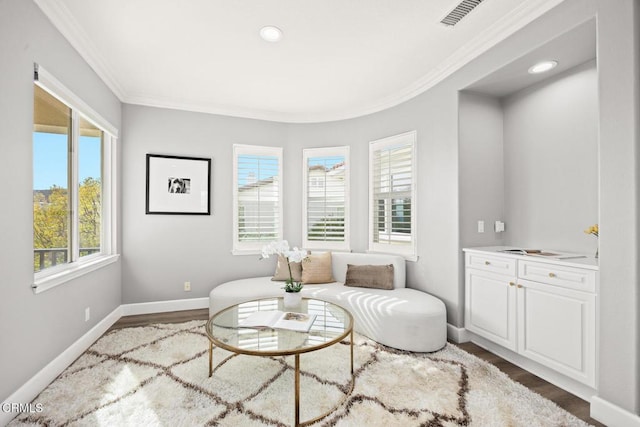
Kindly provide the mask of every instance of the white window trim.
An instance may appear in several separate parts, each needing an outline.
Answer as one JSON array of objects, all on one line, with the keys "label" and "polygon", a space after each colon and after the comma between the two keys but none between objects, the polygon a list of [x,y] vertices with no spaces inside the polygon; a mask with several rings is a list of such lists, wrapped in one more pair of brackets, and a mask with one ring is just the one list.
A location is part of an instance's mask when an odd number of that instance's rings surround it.
[{"label": "white window trim", "polygon": [[[121,258],[116,252],[117,244],[117,226],[116,222],[117,214],[117,184],[116,151],[118,130],[44,69],[36,64],[35,69],[37,78],[33,82],[72,109],[74,123],[76,123],[79,115],[104,131],[102,169],[102,210],[103,218],[101,230],[101,253],[82,257],[76,261],[56,266],[34,273],[33,292],[38,294],[116,262]],[[74,155],[73,167],[70,173],[77,177],[77,160]],[[74,203],[78,203],[77,193],[79,189],[73,188],[74,198]],[[75,232],[72,238],[77,248],[77,237]],[[72,215],[77,215],[77,206],[73,211]],[[75,125],[71,132],[78,132]],[[74,135],[76,142],[78,135]]]},{"label": "white window trim", "polygon": [[[58,266],[47,269],[47,273],[46,277],[36,279],[32,287],[34,294],[38,294],[62,284],[85,275],[106,266],[117,262],[120,257],[119,253],[111,255],[100,255],[84,257],[81,261],[70,263],[63,266]],[[58,267],[65,267],[59,269]]]},{"label": "white window trim", "polygon": [[68,106],[82,114],[84,118],[111,135],[117,139],[118,137],[118,129],[100,115],[80,98],[71,91],[45,69],[41,66],[36,64],[35,68],[37,75],[37,79],[33,82]]},{"label": "white window trim", "polygon": [[[350,146],[340,146],[338,147],[330,147],[303,149],[303,160],[302,164],[303,174],[302,203],[302,231],[303,247],[306,249],[318,249],[331,250],[350,251],[350,158]],[[309,158],[325,156],[344,156],[345,160],[345,192],[344,215],[344,242],[327,242],[309,241],[307,238],[307,230],[308,226],[307,219],[308,193],[308,169],[307,164]]]},{"label": "white window trim", "polygon": [[[415,130],[369,142],[369,170],[368,227],[368,248],[367,252],[374,253],[391,253],[403,256],[408,261],[418,261],[417,242],[417,220],[418,216],[417,201],[417,133]],[[398,246],[386,244],[374,243],[374,216],[377,212],[373,205],[374,197],[374,173],[373,154],[375,151],[389,147],[410,143],[412,148],[412,162],[411,215],[411,234],[412,244],[405,246]]]},{"label": "white window trim", "polygon": [[238,160],[238,156],[246,154],[253,155],[275,156],[278,157],[278,176],[279,174],[278,187],[279,197],[278,212],[279,222],[277,228],[277,236],[275,240],[281,240],[283,235],[283,170],[283,147],[277,147],[257,146],[251,145],[233,144],[233,169],[232,189],[233,201],[232,199],[233,240],[232,255],[251,255],[260,254],[262,247],[269,242],[240,242],[238,239],[239,230],[238,223],[238,179],[237,175]]}]

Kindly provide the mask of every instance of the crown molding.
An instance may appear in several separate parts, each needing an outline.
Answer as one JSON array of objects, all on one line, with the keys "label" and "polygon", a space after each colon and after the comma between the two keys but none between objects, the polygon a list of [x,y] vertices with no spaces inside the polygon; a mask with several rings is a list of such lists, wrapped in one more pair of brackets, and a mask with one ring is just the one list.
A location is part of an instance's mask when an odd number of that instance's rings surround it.
[{"label": "crown molding", "polygon": [[471,41],[457,50],[439,65],[412,84],[397,92],[364,109],[364,113],[360,115],[373,113],[396,106],[413,98],[433,87],[464,66],[542,15],[563,2],[565,0],[540,0],[538,1],[528,1],[523,3],[518,7],[486,29]]},{"label": "crown molding", "polygon": [[319,112],[285,112],[246,108],[238,106],[172,100],[140,94],[126,92],[109,67],[101,58],[96,48],[61,0],[34,0],[56,27],[105,83],[123,103],[245,118],[290,123],[313,123],[344,120],[379,112],[403,103],[419,95],[436,85],[471,61],[564,1],[565,0],[532,0],[526,1],[479,34],[471,41],[455,51],[438,66],[413,83],[399,91],[370,104],[350,109]]},{"label": "crown molding", "polygon": [[[248,108],[232,105],[224,105],[211,102],[201,103],[157,97],[149,96],[142,94],[133,94],[124,98],[123,102],[129,104],[186,111],[243,118],[277,122],[296,122],[296,120],[291,120],[292,117],[297,117],[297,113],[280,112],[276,111]],[[306,117],[306,115],[301,115],[301,117]]]},{"label": "crown molding", "polygon": [[102,58],[97,48],[91,42],[88,36],[72,15],[65,3],[59,0],[33,0],[36,4],[72,46],[111,90],[120,101],[124,101],[126,93],[123,88]]}]

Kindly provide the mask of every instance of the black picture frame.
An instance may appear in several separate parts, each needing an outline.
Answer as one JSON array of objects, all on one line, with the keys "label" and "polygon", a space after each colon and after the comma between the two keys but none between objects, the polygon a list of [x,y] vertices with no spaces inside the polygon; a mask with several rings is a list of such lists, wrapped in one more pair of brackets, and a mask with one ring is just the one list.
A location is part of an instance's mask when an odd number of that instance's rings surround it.
[{"label": "black picture frame", "polygon": [[211,205],[211,158],[190,157],[155,154],[146,154],[146,201],[145,206],[146,214],[179,215],[210,215]]}]

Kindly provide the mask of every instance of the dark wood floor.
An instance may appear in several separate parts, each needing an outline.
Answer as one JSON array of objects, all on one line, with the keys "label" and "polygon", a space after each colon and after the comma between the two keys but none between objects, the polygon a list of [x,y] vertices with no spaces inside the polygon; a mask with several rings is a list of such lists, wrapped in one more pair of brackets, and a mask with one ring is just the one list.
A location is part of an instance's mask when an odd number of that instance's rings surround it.
[{"label": "dark wood floor", "polygon": [[209,312],[207,308],[203,309],[180,311],[165,313],[161,313],[127,316],[121,317],[109,330],[131,327],[144,326],[156,323],[179,323],[194,320],[208,320]]},{"label": "dark wood floor", "polygon": [[452,343],[462,349],[492,364],[505,373],[513,380],[521,384],[540,395],[554,402],[559,406],[586,422],[595,426],[605,426],[589,416],[590,410],[590,406],[588,402],[556,386],[517,366],[482,348],[470,342],[460,344]]},{"label": "dark wood floor", "polygon": [[[552,401],[577,417],[594,426],[602,426],[604,425],[589,417],[589,403],[540,378],[488,351],[470,342],[459,344],[453,344],[470,353],[492,364],[505,373],[513,380],[520,383],[531,390]],[[193,320],[208,320],[208,309],[199,309],[166,313],[126,316],[118,320],[109,330],[118,329],[129,327],[143,326],[155,323],[178,323]]]}]

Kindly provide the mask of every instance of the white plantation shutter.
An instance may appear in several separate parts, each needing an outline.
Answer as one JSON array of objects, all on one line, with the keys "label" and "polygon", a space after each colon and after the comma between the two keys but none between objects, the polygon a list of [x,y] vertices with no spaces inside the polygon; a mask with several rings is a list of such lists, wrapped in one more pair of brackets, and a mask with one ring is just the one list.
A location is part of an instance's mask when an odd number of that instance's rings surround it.
[{"label": "white plantation shutter", "polygon": [[233,207],[234,221],[234,253],[251,252],[259,251],[266,242],[282,239],[282,148],[241,145],[234,145],[233,183],[234,199]]},{"label": "white plantation shutter", "polygon": [[416,131],[403,134],[371,142],[370,146],[369,223],[369,250],[373,251],[397,253],[413,259],[417,255],[416,246],[416,216],[415,155]]},{"label": "white plantation shutter", "polygon": [[349,146],[309,149],[303,150],[303,244],[304,248],[349,250],[349,214],[348,201],[349,179]]}]

